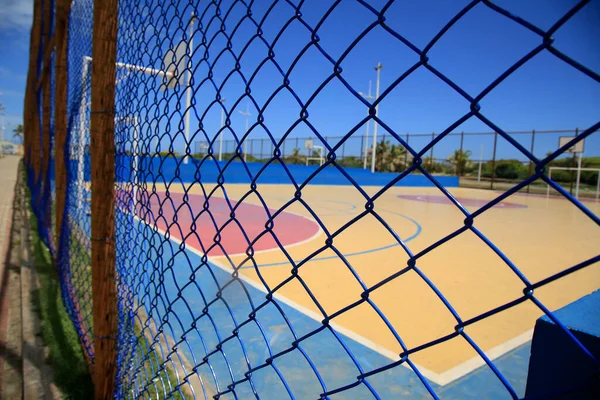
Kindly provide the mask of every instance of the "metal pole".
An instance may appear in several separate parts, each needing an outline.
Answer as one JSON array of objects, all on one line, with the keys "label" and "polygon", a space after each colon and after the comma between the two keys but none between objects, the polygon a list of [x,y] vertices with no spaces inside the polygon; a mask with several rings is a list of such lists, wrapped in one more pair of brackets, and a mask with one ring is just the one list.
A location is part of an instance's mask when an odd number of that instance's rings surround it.
[{"label": "metal pole", "polygon": [[[244,140],[244,146],[243,150],[244,154],[244,161],[247,161],[247,145],[248,137],[245,137]],[[245,132],[246,134],[248,131],[248,126],[249,122],[248,117],[246,117]]]},{"label": "metal pole", "polygon": [[478,176],[477,180],[479,184],[481,177],[482,166],[483,158],[483,144],[481,144],[480,151],[480,158],[478,170]]},{"label": "metal pole", "polygon": [[87,96],[86,83],[90,61],[90,59],[84,57],[82,66],[81,87],[81,99],[79,105],[79,132],[77,153],[78,157],[77,170],[77,204],[79,217],[81,217],[84,202],[83,195],[84,185],[85,141],[86,123],[87,119],[85,114],[87,106],[86,102]]},{"label": "metal pole", "polygon": [[[406,171],[408,164],[408,149],[406,149],[405,154],[405,156],[404,167]],[[406,141],[407,147],[409,144],[409,133],[407,133],[406,137]]]},{"label": "metal pole", "polygon": [[497,140],[498,135],[497,132],[494,132],[494,141],[493,152],[492,163],[491,168],[492,166],[491,177],[490,188],[493,189],[495,174],[495,160],[496,156]]},{"label": "metal pole", "polygon": [[[249,118],[250,114],[249,109],[249,103],[247,103],[247,108],[246,112],[245,112],[238,110],[238,112],[246,117],[245,130],[245,135],[247,134],[249,127]],[[244,155],[244,161],[247,161],[247,142],[248,138],[246,136],[244,139],[243,151]]]},{"label": "metal pole", "polygon": [[366,151],[364,136],[361,136],[360,156],[361,159],[363,159],[363,169],[366,169],[366,154],[363,152]]},{"label": "metal pole", "polygon": [[580,151],[578,160],[577,177],[575,193],[575,196],[578,200],[579,196],[579,192],[580,180],[582,164],[582,151],[581,153]]},{"label": "metal pole", "polygon": [[137,200],[137,190],[139,175],[138,156],[139,158],[138,133],[138,117],[134,115],[133,144],[133,170],[134,178],[133,182],[132,199],[132,207],[131,214],[135,215]]},{"label": "metal pole", "polygon": [[[374,173],[375,171],[376,160],[376,156],[377,134],[378,124],[376,120],[374,120],[373,141],[372,155],[371,164],[371,172]],[[377,72],[376,89],[375,101],[379,100],[380,90],[380,72],[383,67],[381,63],[377,63],[379,64],[374,68]],[[375,110],[375,117],[378,117],[379,103],[377,103]]]},{"label": "metal pole", "polygon": [[[366,131],[364,139],[363,137],[364,147],[364,152],[363,169],[367,169],[367,156],[368,152],[369,126],[370,121],[369,119],[366,123]],[[369,87],[367,96],[362,96],[368,99],[374,99],[371,95],[372,82],[373,81],[369,80]],[[369,115],[369,110],[367,110],[367,115]],[[361,145],[361,152],[362,150],[362,143]]]},{"label": "metal pole", "polygon": [[221,119],[220,126],[221,130],[219,140],[219,156],[218,161],[222,161],[223,140],[224,132],[223,128],[225,124],[225,113],[224,108],[222,104],[226,101],[223,98],[220,102],[222,106],[221,109]]},{"label": "metal pole", "polygon": [[184,130],[185,150],[183,162],[184,164],[188,164],[189,140],[189,132],[191,111],[190,110],[192,89],[191,84],[192,75],[191,60],[192,55],[193,51],[193,28],[195,17],[194,13],[192,12],[189,26],[190,30],[189,37],[189,55],[187,73],[187,80],[186,103],[185,109],[186,111],[185,126]]},{"label": "metal pole", "polygon": [[[569,192],[572,196],[573,192],[573,172],[574,171],[570,170],[570,187]],[[572,162],[575,163],[576,154],[574,153],[573,152]],[[575,133],[575,137],[579,136],[578,135],[578,128],[576,128]]]},{"label": "metal pole", "polygon": [[[532,130],[532,136],[530,150],[531,154],[534,154],[535,133],[535,130]],[[531,160],[529,161],[528,176],[531,176],[532,172],[533,164]],[[530,185],[527,185],[527,193],[531,192],[530,191]]]},{"label": "metal pole", "polygon": [[[432,146],[430,152],[430,168],[432,171],[433,167],[433,150],[434,146]],[[435,133],[432,133],[432,142],[435,138]]]}]

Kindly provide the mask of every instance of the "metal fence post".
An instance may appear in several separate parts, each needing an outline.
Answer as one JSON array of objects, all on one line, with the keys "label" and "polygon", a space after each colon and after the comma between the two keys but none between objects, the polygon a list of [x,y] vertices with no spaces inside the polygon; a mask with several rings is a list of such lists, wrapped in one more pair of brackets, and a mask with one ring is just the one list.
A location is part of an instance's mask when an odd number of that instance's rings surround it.
[{"label": "metal fence post", "polygon": [[361,162],[362,163],[364,159],[362,158],[367,156],[364,153],[364,141],[365,137],[363,136],[361,136],[360,153],[360,157],[359,159]]},{"label": "metal fence post", "polygon": [[117,318],[115,258],[115,205],[114,201],[115,153],[114,134],[116,70],[116,52],[118,17],[118,0],[94,0],[93,37],[92,59],[98,61],[92,62],[91,121],[90,125],[91,175],[91,215],[92,285],[94,348],[95,353],[94,370],[95,396],[97,400],[114,397],[116,362]]},{"label": "metal fence post", "polygon": [[[570,170],[570,187],[569,192],[572,196],[573,194],[573,189],[574,171],[572,170]],[[576,165],[576,161],[577,155],[574,151],[573,153],[572,160],[570,167],[575,167]],[[577,137],[579,133],[579,131],[577,127],[575,130],[575,137]]]},{"label": "metal fence post", "polygon": [[[433,167],[433,157],[434,155],[433,150],[434,146],[432,146],[430,150],[430,169],[434,168]],[[435,140],[435,133],[432,133],[432,141]]]},{"label": "metal fence post", "polygon": [[[405,154],[405,162],[404,160],[405,171],[408,167],[408,149],[406,149]],[[410,136],[408,132],[406,135],[406,143],[408,147],[409,145],[409,138]]]},{"label": "metal fence post", "polygon": [[[532,129],[532,134],[530,150],[531,154],[534,154],[535,133],[535,128],[533,131]],[[529,161],[528,176],[531,176],[533,167],[533,164],[531,160]],[[527,185],[527,193],[531,192],[530,191],[530,185]]]},{"label": "metal fence post", "polygon": [[497,139],[498,135],[497,132],[494,132],[494,139],[493,152],[491,168],[491,174],[490,189],[494,189],[495,169],[496,150],[497,148]]}]

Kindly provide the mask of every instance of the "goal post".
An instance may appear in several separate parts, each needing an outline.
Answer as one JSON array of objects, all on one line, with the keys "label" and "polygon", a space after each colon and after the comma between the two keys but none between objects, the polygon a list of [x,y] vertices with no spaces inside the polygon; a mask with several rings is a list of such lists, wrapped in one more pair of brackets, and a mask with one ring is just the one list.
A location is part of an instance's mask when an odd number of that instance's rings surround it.
[{"label": "goal post", "polygon": [[[314,145],[314,143],[312,139],[306,139],[304,142],[304,147],[307,151],[306,162],[306,166],[310,165],[309,164],[309,161],[319,161],[319,166],[322,166],[324,162],[323,151],[323,147]],[[318,156],[316,157],[312,155],[314,150],[318,152]]]},{"label": "goal post", "polygon": [[[92,56],[82,56],[82,69],[80,85],[81,97],[79,101],[79,122],[77,130],[77,146],[71,146],[71,154],[76,155],[77,165],[77,170],[76,174],[78,183],[76,199],[80,214],[84,204],[88,203],[85,193],[85,158],[89,144],[89,116],[88,110],[91,103],[91,85],[87,84],[91,76]],[[129,73],[138,73],[152,75],[165,78],[167,83],[162,83],[161,88],[173,88],[184,83],[178,69],[187,68],[187,65],[180,66],[174,63],[173,56],[183,58],[182,53],[186,50],[180,45],[174,50],[168,50],[165,55],[166,70],[120,62],[116,62],[116,67]],[[132,168],[137,169],[138,163],[139,120],[137,115],[133,116],[115,117],[115,125],[133,123]],[[136,181],[132,193],[134,204],[136,193]],[[117,84],[124,78],[117,79]],[[186,154],[187,152],[187,137],[186,139]],[[135,176],[137,181],[137,171]]]},{"label": "goal post", "polygon": [[[551,174],[552,170],[572,170],[576,171],[576,177],[575,198],[579,199],[579,194],[581,175],[581,171],[599,171],[599,174],[596,192],[596,199],[598,199],[598,191],[600,184],[600,169],[596,168],[582,168],[582,158],[584,150],[584,139],[581,140],[565,150],[568,153],[577,155],[578,161],[577,167],[550,167],[549,170],[548,176],[551,180]],[[567,145],[571,141],[578,136],[561,136],[559,139],[559,149]],[[548,184],[547,191],[547,196],[549,196],[550,191],[550,187]]]},{"label": "goal post", "polygon": [[[600,199],[600,168],[590,168],[568,167],[550,167],[548,171],[548,178],[552,180],[552,171],[557,170],[576,171],[578,172],[577,176],[576,189],[576,199],[579,195],[580,177],[580,171],[594,171],[598,174],[596,186],[595,197],[596,201]],[[549,197],[550,195],[550,185],[547,185],[547,191],[546,196]]]}]

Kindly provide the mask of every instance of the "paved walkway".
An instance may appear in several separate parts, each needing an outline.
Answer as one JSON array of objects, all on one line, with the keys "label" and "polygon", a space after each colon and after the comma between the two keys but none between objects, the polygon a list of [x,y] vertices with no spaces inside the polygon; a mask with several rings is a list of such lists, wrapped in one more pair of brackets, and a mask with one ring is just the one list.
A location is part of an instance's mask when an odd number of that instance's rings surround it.
[{"label": "paved walkway", "polygon": [[49,384],[51,373],[48,366],[44,364],[45,354],[41,341],[38,315],[33,311],[32,292],[37,286],[37,279],[33,265],[30,261],[29,252],[28,206],[23,185],[18,183],[20,156],[7,156],[0,159],[0,399],[50,399],[58,397],[58,392]]}]

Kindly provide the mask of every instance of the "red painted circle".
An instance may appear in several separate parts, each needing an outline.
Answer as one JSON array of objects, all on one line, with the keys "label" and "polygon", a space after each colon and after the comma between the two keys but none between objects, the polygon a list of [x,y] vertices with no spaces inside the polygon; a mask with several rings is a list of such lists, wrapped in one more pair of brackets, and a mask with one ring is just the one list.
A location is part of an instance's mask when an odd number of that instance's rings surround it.
[{"label": "red painted circle", "polygon": [[[439,204],[446,204],[450,205],[453,204],[446,196],[438,195],[398,195],[399,198],[416,201]],[[455,197],[458,202],[464,206],[471,207],[482,207],[491,201],[489,200],[470,198]],[[494,208],[527,208],[526,205],[502,201],[494,206]]]},{"label": "red painted circle", "polygon": [[[224,198],[211,197],[207,205],[205,195],[189,194],[185,204],[181,193],[169,193],[168,198],[164,192],[150,195],[150,200],[142,201],[149,206],[140,208],[138,212],[150,225],[157,224],[158,228],[168,233],[176,239],[185,240],[186,246],[190,246],[210,256],[231,255],[245,253],[248,247],[248,242],[254,241],[259,235],[264,234],[252,245],[254,252],[274,249],[279,247],[274,235],[282,246],[289,246],[311,238],[318,232],[319,227],[317,223],[305,217],[284,211],[274,218],[271,231],[263,233],[269,217],[264,206],[242,203],[235,209],[235,217],[231,218],[231,209],[238,204],[230,199],[230,207]],[[272,217],[276,210],[269,209],[269,213]],[[218,235],[218,229],[222,229]]]}]

